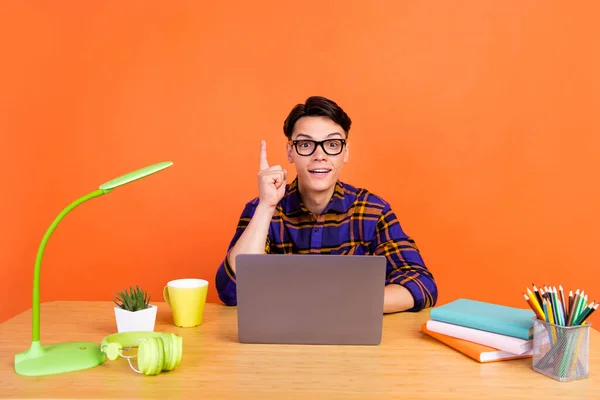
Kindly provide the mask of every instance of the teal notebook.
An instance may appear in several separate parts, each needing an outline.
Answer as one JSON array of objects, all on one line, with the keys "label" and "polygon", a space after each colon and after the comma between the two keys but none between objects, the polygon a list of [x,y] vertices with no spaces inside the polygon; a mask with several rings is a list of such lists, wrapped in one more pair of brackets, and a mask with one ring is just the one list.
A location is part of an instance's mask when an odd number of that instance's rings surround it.
[{"label": "teal notebook", "polygon": [[527,340],[532,339],[533,333],[533,318],[535,315],[531,309],[521,309],[490,303],[467,299],[459,299],[441,306],[430,309],[430,318],[433,320],[490,332],[519,338]]}]

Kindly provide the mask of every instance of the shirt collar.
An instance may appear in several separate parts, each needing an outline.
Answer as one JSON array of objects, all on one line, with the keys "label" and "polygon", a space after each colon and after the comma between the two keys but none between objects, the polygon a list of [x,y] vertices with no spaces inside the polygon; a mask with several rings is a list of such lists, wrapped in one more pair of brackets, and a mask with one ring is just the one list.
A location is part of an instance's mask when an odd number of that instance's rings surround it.
[{"label": "shirt collar", "polygon": [[[298,187],[298,178],[296,177],[293,182],[290,183],[286,189],[286,193],[284,196],[282,204],[286,214],[292,214],[300,212],[309,213],[309,212],[302,200]],[[348,207],[345,201],[345,193],[343,184],[338,179],[335,186],[334,192],[330,201],[323,211],[324,214],[330,211],[334,211],[340,213],[346,212]]]}]

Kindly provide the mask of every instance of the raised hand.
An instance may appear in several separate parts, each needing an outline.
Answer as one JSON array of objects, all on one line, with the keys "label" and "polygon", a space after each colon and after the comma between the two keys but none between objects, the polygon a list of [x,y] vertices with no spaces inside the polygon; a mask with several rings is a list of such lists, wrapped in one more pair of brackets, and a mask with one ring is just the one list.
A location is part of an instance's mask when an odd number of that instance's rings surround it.
[{"label": "raised hand", "polygon": [[266,141],[262,140],[260,148],[258,180],[259,194],[259,203],[271,207],[276,207],[279,202],[285,193],[287,175],[287,171],[279,165],[269,167],[267,159]]}]

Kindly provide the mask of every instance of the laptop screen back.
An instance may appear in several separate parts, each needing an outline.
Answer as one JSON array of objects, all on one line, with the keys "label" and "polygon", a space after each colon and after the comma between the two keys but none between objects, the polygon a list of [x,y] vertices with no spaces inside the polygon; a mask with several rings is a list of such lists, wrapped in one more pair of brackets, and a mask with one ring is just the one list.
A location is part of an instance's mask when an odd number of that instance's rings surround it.
[{"label": "laptop screen back", "polygon": [[236,259],[236,271],[238,314],[238,337],[240,342],[249,343],[375,345],[381,343],[386,260],[384,256],[322,255],[292,255],[265,254],[261,255],[238,255]]}]

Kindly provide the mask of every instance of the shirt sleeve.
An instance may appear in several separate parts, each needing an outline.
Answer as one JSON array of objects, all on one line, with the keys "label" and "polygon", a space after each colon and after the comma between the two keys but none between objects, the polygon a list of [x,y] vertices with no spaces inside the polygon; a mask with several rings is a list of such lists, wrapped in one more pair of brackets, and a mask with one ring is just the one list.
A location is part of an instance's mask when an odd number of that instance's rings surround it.
[{"label": "shirt sleeve", "polygon": [[379,255],[387,257],[386,284],[399,284],[407,288],[414,298],[414,306],[406,311],[415,312],[428,307],[432,307],[436,304],[438,295],[437,286],[431,273],[426,266],[413,239],[404,233],[396,216],[387,204],[383,210],[377,222],[374,239],[372,243],[374,255]]},{"label": "shirt sleeve", "polygon": [[[219,299],[226,305],[231,306],[235,306],[237,303],[236,289],[237,291],[236,279],[229,260],[229,255],[232,248],[236,243],[248,225],[254,214],[258,203],[258,199],[255,199],[247,203],[239,219],[235,233],[228,247],[225,257],[217,269],[215,282]],[[267,241],[265,247],[265,252],[268,253],[269,249],[269,237],[267,237]]]}]

